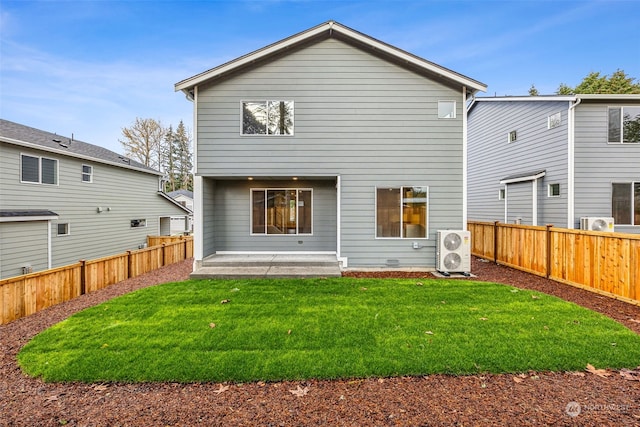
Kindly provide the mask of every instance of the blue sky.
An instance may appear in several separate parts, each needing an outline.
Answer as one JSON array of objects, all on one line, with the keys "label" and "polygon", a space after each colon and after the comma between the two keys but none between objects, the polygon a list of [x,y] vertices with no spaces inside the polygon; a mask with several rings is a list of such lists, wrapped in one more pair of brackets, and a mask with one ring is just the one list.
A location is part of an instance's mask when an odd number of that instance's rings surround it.
[{"label": "blue sky", "polygon": [[121,129],[131,125],[136,117],[153,118],[174,127],[182,120],[188,128],[192,129],[192,104],[173,89],[174,83],[329,20],[335,20],[351,28],[487,84],[487,93],[482,95],[525,95],[533,83],[541,94],[553,94],[561,82],[573,86],[594,70],[608,75],[620,68],[634,78],[640,78],[640,0],[582,1],[555,0],[519,1],[408,0],[382,1],[260,0],[208,1],[129,0],[53,1],[2,0],[0,4],[0,117],[26,125],[78,139],[120,152]]}]

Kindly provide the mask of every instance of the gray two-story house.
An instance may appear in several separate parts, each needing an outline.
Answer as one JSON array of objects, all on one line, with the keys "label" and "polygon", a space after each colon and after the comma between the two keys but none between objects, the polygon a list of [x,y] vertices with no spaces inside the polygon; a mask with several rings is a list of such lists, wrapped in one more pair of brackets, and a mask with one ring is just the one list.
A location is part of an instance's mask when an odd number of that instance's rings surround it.
[{"label": "gray two-story house", "polygon": [[469,107],[468,118],[469,161],[468,166],[469,220],[488,221],[541,225],[552,224],[559,227],[581,228],[581,218],[614,218],[605,231],[640,233],[640,95],[584,95],[475,98]]},{"label": "gray two-story house", "polygon": [[186,218],[190,211],[160,191],[162,176],[159,172],[104,148],[70,138],[0,119],[0,279],[71,264],[83,259],[88,260],[136,249],[146,244],[146,235],[169,234],[172,216]]},{"label": "gray two-story house", "polygon": [[435,267],[435,231],[442,229],[466,229],[466,138],[466,101],[477,92],[487,89],[484,84],[334,22],[330,21],[177,83],[174,89],[183,91],[194,104],[195,130],[194,241],[195,268],[208,256],[216,254],[331,254],[348,267]]}]

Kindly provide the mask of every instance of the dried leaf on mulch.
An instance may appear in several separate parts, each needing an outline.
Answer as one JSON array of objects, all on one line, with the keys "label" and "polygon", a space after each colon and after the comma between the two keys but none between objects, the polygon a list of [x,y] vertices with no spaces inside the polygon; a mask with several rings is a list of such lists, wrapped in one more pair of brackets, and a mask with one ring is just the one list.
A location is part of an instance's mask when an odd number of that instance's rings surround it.
[{"label": "dried leaf on mulch", "polygon": [[640,366],[635,369],[632,370],[628,369],[622,369],[620,370],[620,374],[624,379],[629,380],[636,381],[640,381]]},{"label": "dried leaf on mulch", "polygon": [[220,394],[228,390],[229,388],[229,386],[228,385],[222,386],[224,385],[220,384],[218,389],[217,390],[213,390],[213,392],[219,395]]},{"label": "dried leaf on mulch", "polygon": [[601,377],[605,378],[611,375],[612,374],[605,369],[598,369],[593,366],[594,365],[588,364],[587,363],[586,371]]},{"label": "dried leaf on mulch", "polygon": [[299,397],[302,397],[307,395],[309,391],[309,389],[306,385],[303,389],[299,384],[297,387],[297,389],[293,390],[289,390],[290,393]]}]

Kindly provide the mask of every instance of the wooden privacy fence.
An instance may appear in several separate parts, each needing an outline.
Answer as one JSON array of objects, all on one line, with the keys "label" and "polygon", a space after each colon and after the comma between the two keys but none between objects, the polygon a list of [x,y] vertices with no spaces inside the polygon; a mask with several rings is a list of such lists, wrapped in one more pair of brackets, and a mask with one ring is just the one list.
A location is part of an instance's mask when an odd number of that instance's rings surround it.
[{"label": "wooden privacy fence", "polygon": [[119,282],[192,257],[193,253],[193,238],[189,236],[172,237],[168,236],[147,236],[148,247],[112,256],[87,261],[82,260],[74,264],[20,276],[0,280],[0,324],[4,324],[62,302],[67,301],[83,294],[95,291]]},{"label": "wooden privacy fence", "polygon": [[558,228],[551,226],[530,226],[489,222],[478,222],[470,221],[467,226],[471,233],[472,246],[471,250],[473,255],[563,283],[575,286],[640,305],[640,235],[589,231]]}]

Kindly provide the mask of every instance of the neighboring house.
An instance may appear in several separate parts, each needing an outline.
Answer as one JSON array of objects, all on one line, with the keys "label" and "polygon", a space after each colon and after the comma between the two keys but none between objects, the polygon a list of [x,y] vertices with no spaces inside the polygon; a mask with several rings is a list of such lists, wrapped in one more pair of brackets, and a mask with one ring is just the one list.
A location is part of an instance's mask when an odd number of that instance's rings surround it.
[{"label": "neighboring house", "polygon": [[168,192],[167,195],[189,210],[191,213],[186,218],[182,216],[174,217],[171,218],[171,234],[176,234],[189,233],[193,231],[193,192],[185,189],[180,189],[174,191]]},{"label": "neighboring house", "polygon": [[469,107],[468,128],[469,160],[468,168],[469,220],[492,221],[538,225],[552,224],[559,227],[580,228],[580,217],[614,217],[615,231],[629,233],[640,233],[640,95],[577,95],[573,96],[547,96],[475,98]]},{"label": "neighboring house", "polygon": [[169,234],[171,216],[187,216],[189,211],[159,190],[162,174],[143,165],[101,147],[0,119],[0,278],[4,278],[74,263],[82,259],[92,259],[139,248],[145,244],[147,235]]},{"label": "neighboring house", "polygon": [[335,254],[344,266],[363,267],[408,266],[435,267],[436,231],[442,229],[466,229],[465,202],[466,100],[478,91],[487,88],[481,83],[336,23],[330,21],[175,84],[195,103],[195,134],[194,239],[195,267],[212,254],[241,253]]}]

